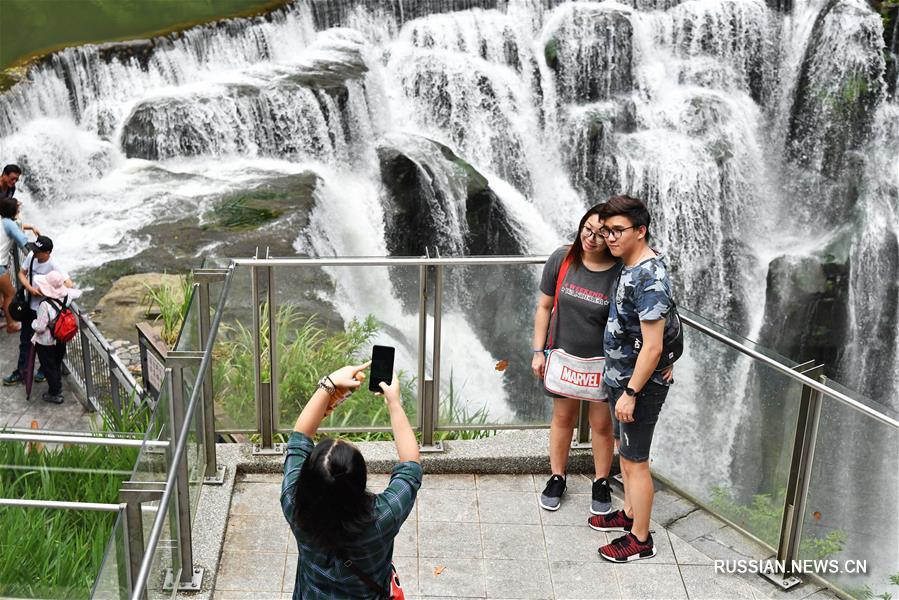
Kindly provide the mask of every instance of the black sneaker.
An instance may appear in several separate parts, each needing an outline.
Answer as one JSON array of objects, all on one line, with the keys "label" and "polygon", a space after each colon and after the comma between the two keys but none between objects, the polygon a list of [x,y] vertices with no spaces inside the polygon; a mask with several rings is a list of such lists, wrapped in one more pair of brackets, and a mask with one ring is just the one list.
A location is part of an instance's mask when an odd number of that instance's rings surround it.
[{"label": "black sneaker", "polygon": [[592,499],[590,512],[595,515],[607,514],[612,511],[611,493],[609,483],[606,478],[601,478],[594,481],[592,485]]},{"label": "black sneaker", "polygon": [[17,370],[2,379],[2,384],[5,386],[10,386],[17,385],[23,382],[23,378],[20,372]]},{"label": "black sneaker", "polygon": [[59,394],[51,394],[48,392],[42,393],[42,400],[49,403],[60,404],[64,403],[64,397],[61,393]]},{"label": "black sneaker", "polygon": [[560,508],[561,498],[565,491],[567,485],[565,476],[554,474],[548,481],[545,488],[542,493],[540,499],[540,506],[547,510],[554,511]]}]

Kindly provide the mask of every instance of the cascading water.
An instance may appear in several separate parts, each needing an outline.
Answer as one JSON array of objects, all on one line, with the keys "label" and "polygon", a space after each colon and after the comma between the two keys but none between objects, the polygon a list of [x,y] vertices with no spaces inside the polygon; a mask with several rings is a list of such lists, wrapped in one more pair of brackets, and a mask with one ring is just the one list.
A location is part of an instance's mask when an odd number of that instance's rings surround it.
[{"label": "cascading water", "polygon": [[[203,228],[213,222],[217,207],[247,193],[263,199],[279,194],[300,219],[286,222],[289,249],[316,255],[453,254],[547,253],[568,237],[585,207],[617,192],[646,198],[654,215],[653,234],[673,266],[680,305],[799,360],[823,359],[835,377],[895,410],[899,408],[899,131],[899,107],[885,85],[880,19],[861,0],[806,0],[789,9],[759,0],[635,0],[621,3],[544,0],[301,0],[267,17],[197,27],[179,35],[132,44],[66,49],[31,70],[27,80],[0,95],[0,156],[27,169],[20,189],[27,217],[52,232],[68,266],[81,273],[105,264],[114,246],[117,259],[154,257],[167,226]],[[777,492],[768,451],[758,446],[767,421],[784,418],[783,399],[761,403],[756,392],[766,387],[763,374],[725,352],[697,349],[677,368],[679,381],[658,436],[657,467],[707,499],[713,486],[733,484],[737,496]],[[546,418],[546,402],[527,379],[528,336],[535,273],[511,270],[485,275],[460,270],[448,274],[443,361],[475,411],[485,405],[492,421]],[[864,426],[863,420],[827,421],[818,452],[844,475],[813,486],[813,494],[841,499],[826,506],[827,526],[867,532],[851,515],[870,509],[889,540],[897,536],[896,506],[871,509],[846,489],[895,489],[896,464],[837,449]],[[401,361],[414,361],[417,320],[406,293],[415,275],[382,270],[329,272],[336,293],[327,300],[344,320],[373,312],[385,322],[384,340],[399,346]],[[700,448],[723,458],[698,471],[683,465],[684,447]],[[181,259],[230,246],[227,235],[181,246]],[[898,557],[893,547],[876,565],[870,584],[878,590]],[[837,352],[821,350],[837,323],[847,324]],[[514,364],[499,384],[492,365],[501,358]],[[263,246],[278,222],[245,241]],[[809,297],[814,302],[797,320],[790,311]],[[858,460],[868,461],[866,475],[851,475]],[[846,557],[861,543],[857,535],[847,542]],[[879,437],[879,443],[896,445],[893,434]]]}]

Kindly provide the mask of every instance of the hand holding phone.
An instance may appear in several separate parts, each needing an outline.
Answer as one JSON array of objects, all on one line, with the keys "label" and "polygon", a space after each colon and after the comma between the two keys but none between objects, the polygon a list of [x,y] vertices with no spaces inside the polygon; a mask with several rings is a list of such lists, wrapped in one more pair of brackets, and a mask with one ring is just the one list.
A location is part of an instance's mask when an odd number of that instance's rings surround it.
[{"label": "hand holding phone", "polygon": [[380,384],[382,382],[389,386],[393,379],[395,350],[394,347],[374,345],[372,351],[370,377],[369,380],[369,391],[383,393]]}]

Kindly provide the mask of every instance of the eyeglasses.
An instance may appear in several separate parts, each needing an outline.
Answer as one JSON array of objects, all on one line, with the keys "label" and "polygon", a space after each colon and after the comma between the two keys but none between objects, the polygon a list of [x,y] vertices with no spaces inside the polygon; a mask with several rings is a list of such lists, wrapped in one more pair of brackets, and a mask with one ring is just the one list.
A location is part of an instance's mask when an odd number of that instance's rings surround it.
[{"label": "eyeglasses", "polygon": [[601,237],[604,237],[601,231],[594,231],[590,228],[585,225],[581,231],[581,236],[585,239],[591,239],[597,240]]},{"label": "eyeglasses", "polygon": [[622,233],[626,231],[638,227],[637,225],[623,228],[616,228],[612,229],[604,227],[600,229],[597,233],[605,239],[610,239],[615,240],[621,237]]}]

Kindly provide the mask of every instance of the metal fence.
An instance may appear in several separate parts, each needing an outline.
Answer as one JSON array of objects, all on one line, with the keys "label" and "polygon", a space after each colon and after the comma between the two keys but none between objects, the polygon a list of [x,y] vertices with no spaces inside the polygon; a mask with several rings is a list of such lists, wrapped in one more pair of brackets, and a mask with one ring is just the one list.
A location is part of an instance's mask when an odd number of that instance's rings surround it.
[{"label": "metal fence", "polygon": [[[221,483],[224,474],[216,461],[215,445],[216,433],[212,383],[213,352],[238,267],[250,271],[255,390],[254,399],[257,409],[258,453],[277,453],[282,451],[275,442],[277,397],[277,344],[271,344],[263,351],[263,329],[274,340],[277,334],[275,268],[414,266],[419,274],[417,430],[424,446],[440,451],[433,434],[438,430],[440,354],[444,269],[455,266],[540,265],[547,257],[495,257],[487,258],[392,259],[380,258],[282,259],[262,258],[233,260],[228,268],[196,270],[192,304],[189,311],[199,337],[187,349],[177,348],[166,355],[166,373],[157,415],[166,414],[168,434],[162,438],[147,438],[149,442],[166,447],[164,456],[157,456],[160,469],[154,481],[141,481],[136,477],[122,486],[121,504],[99,508],[123,513],[127,550],[119,563],[121,592],[134,600],[146,599],[150,582],[170,590],[199,590],[204,572],[194,564],[191,533],[192,505],[198,495],[190,488],[197,478],[204,483]],[[788,429],[790,455],[779,541],[775,547],[760,540],[788,570],[770,574],[771,580],[785,590],[799,582],[789,565],[797,558],[824,400],[833,401],[892,433],[899,431],[899,420],[835,388],[820,376],[821,367],[812,363],[797,365],[783,364],[752,343],[730,335],[697,317],[680,315],[691,333],[722,351],[734,352],[755,366],[769,370],[799,390],[798,398],[790,391],[789,402],[799,405],[794,429]],[[149,509],[155,513],[145,539],[140,516]],[[111,382],[118,379],[118,364],[107,363]],[[214,306],[210,297],[210,285],[222,285]],[[167,522],[173,543],[160,544]],[[718,514],[745,534],[758,540],[754,533]],[[271,380],[263,381],[264,370],[271,374]],[[380,429],[352,428],[372,432]],[[680,492],[676,480],[670,484]]]},{"label": "metal fence", "polygon": [[[79,334],[67,343],[64,366],[70,380],[78,390],[77,397],[87,411],[96,412],[102,408],[121,413],[122,401],[128,399],[142,400],[145,392],[122,362],[103,335],[77,303],[72,302],[71,307],[78,320]],[[10,275],[17,290],[22,286],[18,278],[22,258],[17,248],[12,248],[11,253],[11,268]]]}]

